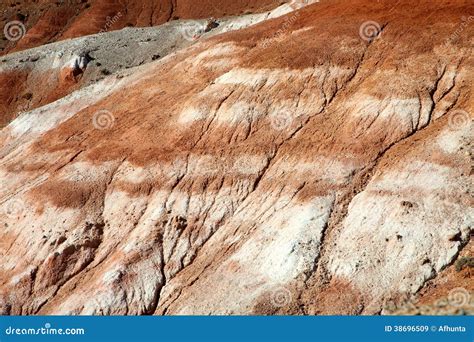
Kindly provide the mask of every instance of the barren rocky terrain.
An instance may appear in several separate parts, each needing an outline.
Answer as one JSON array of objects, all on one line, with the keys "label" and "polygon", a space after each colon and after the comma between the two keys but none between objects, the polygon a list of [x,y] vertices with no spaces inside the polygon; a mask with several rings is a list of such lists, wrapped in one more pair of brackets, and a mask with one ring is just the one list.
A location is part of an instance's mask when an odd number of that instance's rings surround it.
[{"label": "barren rocky terrain", "polygon": [[90,1],[22,1],[4,5],[3,25],[15,22],[14,32],[5,29],[4,52],[0,64],[0,314],[190,315],[281,314],[473,314],[473,223],[474,213],[473,154],[474,4],[468,0],[391,0],[251,1]]},{"label": "barren rocky terrain", "polygon": [[[274,0],[241,0],[237,1],[221,0],[64,0],[56,1],[42,0],[4,0],[0,6],[0,23],[3,27],[10,21],[15,19],[25,24],[25,34],[21,41],[11,40],[4,37],[2,47],[7,51],[21,50],[61,40],[120,29],[126,27],[143,27],[160,25],[167,22],[179,19],[203,19],[268,11],[288,1]],[[312,2],[311,0],[295,0],[291,2],[297,5]]]}]

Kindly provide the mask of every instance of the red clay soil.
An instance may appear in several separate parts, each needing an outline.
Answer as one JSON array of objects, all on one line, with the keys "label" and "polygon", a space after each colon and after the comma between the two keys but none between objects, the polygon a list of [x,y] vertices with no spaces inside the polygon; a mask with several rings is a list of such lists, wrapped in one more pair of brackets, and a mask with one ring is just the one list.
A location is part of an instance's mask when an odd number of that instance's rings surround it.
[{"label": "red clay soil", "polygon": [[[0,73],[0,128],[3,128],[21,112],[31,110],[53,102],[61,98],[74,91],[80,87],[80,74],[77,78],[70,74],[69,68],[65,68],[57,75],[50,72],[44,72],[40,74],[30,73],[30,69],[24,69]],[[45,90],[41,87],[45,84],[49,85]],[[34,80],[28,82],[28,78],[34,78]]]},{"label": "red clay soil", "polygon": [[244,0],[240,1],[228,0],[91,0],[69,0],[60,2],[27,0],[21,2],[11,0],[0,3],[0,24],[2,28],[10,21],[17,20],[24,23],[27,31],[25,36],[17,42],[10,42],[4,37],[0,44],[0,49],[3,53],[22,50],[65,39],[93,34],[103,31],[117,30],[126,27],[143,27],[159,25],[171,20],[182,19],[193,19],[226,16],[265,11],[276,7],[286,1],[276,0]]},{"label": "red clay soil", "polygon": [[[429,1],[421,1],[416,5],[410,4],[411,10],[404,9],[410,3],[406,0],[393,11],[386,11],[386,6],[368,1],[344,1],[340,0],[321,4],[316,12],[311,6],[301,11],[299,20],[290,27],[288,31],[296,31],[306,26],[315,26],[310,32],[301,35],[301,45],[294,39],[289,39],[266,48],[262,42],[286,22],[284,17],[240,31],[230,33],[210,39],[209,45],[228,42],[234,42],[247,50],[239,62],[241,67],[258,69],[263,68],[277,69],[281,68],[302,69],[329,62],[343,69],[354,69],[363,57],[366,44],[357,36],[346,43],[353,49],[351,54],[342,52],[339,45],[326,43],[335,37],[352,37],[359,27],[359,23],[366,19],[367,14],[359,15],[353,8],[353,3],[357,3],[359,7],[370,6],[372,19],[384,25],[387,21],[391,21],[393,26],[382,33],[388,42],[402,35],[406,27],[416,27],[416,23],[425,24],[443,18],[446,24],[456,24],[463,13],[462,1],[457,1],[455,5],[450,5],[428,8]],[[141,80],[141,88],[130,89],[127,104],[128,112],[121,108],[117,113],[117,122],[107,135],[108,150],[96,148],[104,138],[102,132],[92,129],[87,140],[82,147],[89,150],[88,157],[97,162],[102,162],[122,156],[133,149],[133,162],[142,165],[151,159],[163,157],[163,152],[175,154],[177,150],[186,150],[195,145],[194,139],[184,138],[178,133],[170,132],[170,128],[163,125],[146,125],[141,123],[156,120],[154,106],[159,106],[164,111],[175,112],[177,104],[185,101],[191,92],[195,92],[202,87],[201,82],[206,83],[214,79],[219,75],[198,71],[193,75],[176,76],[173,66],[189,58],[195,50],[176,55],[175,62],[152,70],[160,74],[162,81],[162,87],[172,90],[149,99],[144,99],[143,90],[151,88],[156,84],[153,78]],[[380,62],[379,58],[383,58],[383,68],[388,69],[401,69],[405,72],[415,74],[421,66],[403,64],[404,58],[429,51],[449,37],[448,31],[434,41],[426,38],[410,42],[407,46],[403,41],[387,55],[377,55],[364,61],[368,67],[363,72],[369,74],[370,66]],[[37,146],[41,149],[62,150],[71,148],[71,144],[63,138],[83,129],[88,126],[83,119],[75,117],[54,131],[46,134],[43,142]],[[365,146],[386,147],[385,137],[368,135],[350,147],[352,153],[372,155]],[[102,108],[115,107],[123,101],[123,94],[118,93],[110,96],[103,102],[88,108],[83,112],[90,115]],[[165,134],[177,145],[170,151],[164,151],[151,137],[161,136]],[[222,149],[222,142],[217,136],[213,141],[216,149]],[[141,107],[139,123],[135,122],[137,118],[130,113]],[[374,86],[370,95],[385,96]],[[331,24],[337,21],[340,13],[346,13],[339,25]],[[137,135],[130,127],[138,128],[139,124],[144,131]],[[267,141],[271,147],[275,142],[269,142],[270,135],[264,134],[263,140]],[[179,88],[175,87],[177,77],[183,77]],[[434,77],[434,71],[425,65],[427,73]],[[209,152],[211,145],[199,146]],[[317,36],[313,35],[313,31],[324,32]],[[460,38],[464,43],[468,34]],[[307,140],[308,147],[314,142]],[[381,41],[382,47],[389,44]],[[329,156],[336,151],[328,151]],[[352,26],[346,22],[355,22]],[[142,108],[145,102],[147,108]],[[109,142],[116,141],[116,145]],[[168,124],[175,126],[174,122]],[[196,139],[200,136],[196,133]]]},{"label": "red clay soil", "polygon": [[0,73],[0,128],[4,127],[5,125],[9,123],[20,109],[22,107],[28,104],[31,94],[26,92],[25,91],[25,83],[28,73],[24,71],[20,72],[11,71],[9,72]]}]

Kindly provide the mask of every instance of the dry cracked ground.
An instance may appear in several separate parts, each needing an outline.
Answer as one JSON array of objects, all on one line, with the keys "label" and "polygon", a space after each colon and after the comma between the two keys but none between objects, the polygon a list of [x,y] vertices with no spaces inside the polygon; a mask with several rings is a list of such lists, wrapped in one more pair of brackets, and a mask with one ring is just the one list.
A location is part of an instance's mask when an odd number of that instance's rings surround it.
[{"label": "dry cracked ground", "polygon": [[474,206],[473,155],[474,4],[469,0],[429,0],[213,1],[162,0],[146,1],[24,1],[6,1],[0,5],[5,27],[0,70],[0,314],[190,315],[205,314],[473,314],[473,243]]}]

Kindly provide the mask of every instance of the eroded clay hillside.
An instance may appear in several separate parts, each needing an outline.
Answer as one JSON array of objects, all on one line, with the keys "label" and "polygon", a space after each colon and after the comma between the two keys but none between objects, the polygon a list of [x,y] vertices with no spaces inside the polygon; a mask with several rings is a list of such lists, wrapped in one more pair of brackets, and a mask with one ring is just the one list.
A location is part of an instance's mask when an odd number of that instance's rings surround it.
[{"label": "eroded clay hillside", "polygon": [[[326,0],[283,15],[206,36],[132,68],[96,79],[60,98],[29,111],[11,111],[0,133],[0,310],[1,314],[316,314],[473,313],[472,238],[474,208],[473,152],[474,5],[469,0],[409,1]],[[6,56],[10,62],[19,55]]]},{"label": "eroded clay hillside", "polygon": [[[39,46],[51,42],[129,27],[142,27],[159,25],[169,21],[180,19],[198,19],[246,14],[267,11],[289,1],[273,0],[241,0],[237,1],[227,0],[71,0],[52,1],[21,0],[4,0],[0,5],[0,23],[3,28],[10,21],[21,21],[24,25],[25,37],[20,41],[4,39],[0,46],[7,51],[18,50]],[[306,0],[300,0],[301,4]]]},{"label": "eroded clay hillside", "polygon": [[[118,6],[123,2],[114,1],[116,14],[112,17],[101,12],[85,15],[87,31],[76,32],[73,36],[85,36],[79,39],[65,39],[56,35],[51,39],[59,42],[17,52],[11,49],[9,54],[0,58],[0,128],[4,126],[17,117],[19,113],[31,110],[53,102],[85,86],[94,84],[112,74],[122,75],[128,69],[161,59],[171,53],[184,48],[211,36],[234,30],[238,30],[272,18],[278,17],[317,1],[313,0],[291,0],[267,11],[239,15],[188,20],[176,19],[162,25],[144,28],[130,27],[144,24],[139,22],[128,25],[126,29],[116,30],[118,24],[124,25],[127,16],[137,15],[142,12],[131,12]],[[32,20],[13,20],[4,25],[4,39],[17,48],[28,45],[31,36],[44,35],[48,32],[46,28],[59,29],[49,24],[39,29],[42,33],[34,33],[38,30],[34,26],[27,31],[27,24]],[[48,2],[38,4],[34,2],[30,6],[66,6],[70,2],[52,3]],[[91,23],[101,22],[106,19],[103,29],[95,28]],[[248,5],[238,2],[231,5],[237,8],[237,4],[243,8]],[[73,23],[78,18],[71,16],[68,23]],[[209,15],[213,13],[212,8],[208,8]],[[85,35],[89,33],[101,32],[93,35]],[[159,1],[149,2],[156,5]],[[106,2],[100,1],[101,7]],[[16,9],[19,4],[11,7]]]}]

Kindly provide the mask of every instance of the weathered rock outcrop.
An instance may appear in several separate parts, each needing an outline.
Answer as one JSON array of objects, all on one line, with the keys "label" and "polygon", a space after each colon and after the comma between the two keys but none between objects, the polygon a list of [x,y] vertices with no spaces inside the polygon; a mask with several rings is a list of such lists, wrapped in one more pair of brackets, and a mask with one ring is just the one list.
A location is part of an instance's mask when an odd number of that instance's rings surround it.
[{"label": "weathered rock outcrop", "polygon": [[[1,58],[0,71],[0,127],[5,126],[21,112],[31,110],[55,101],[81,88],[95,83],[108,75],[115,74],[122,77],[126,70],[141,65],[163,58],[171,53],[214,35],[247,27],[268,19],[280,16],[313,2],[308,0],[304,3],[294,1],[284,4],[266,12],[214,19],[190,20],[176,20],[160,26],[148,28],[128,28],[123,30],[87,36],[77,39],[63,41],[16,53],[11,53]],[[12,29],[19,29],[10,33],[12,38],[14,34],[27,33],[18,43],[27,40],[29,32],[22,32],[21,23],[12,22]],[[5,26],[7,35],[9,29]],[[11,43],[17,43],[13,38]]]},{"label": "weathered rock outcrop", "polygon": [[167,22],[182,19],[203,19],[213,17],[221,17],[269,11],[284,3],[289,3],[294,7],[299,7],[315,0],[293,0],[289,1],[273,0],[242,0],[238,1],[228,0],[93,0],[37,1],[21,1],[7,0],[0,3],[0,22],[1,28],[12,22],[19,24],[10,26],[12,36],[27,34],[23,39],[3,39],[0,48],[6,51],[16,51],[34,47],[53,42],[103,32],[108,32],[128,27],[144,27],[160,25]]},{"label": "weathered rock outcrop", "polygon": [[247,28],[216,35],[117,75],[110,75],[53,102],[20,114],[0,131],[0,222],[0,313],[9,314],[370,314],[395,312],[389,306],[422,294],[421,303],[463,287],[463,310],[472,310],[471,294],[474,284],[469,276],[465,282],[441,280],[454,278],[451,267],[461,255],[469,259],[474,214],[473,189],[473,67],[474,5],[465,0],[445,1],[351,1],[327,0]]}]

